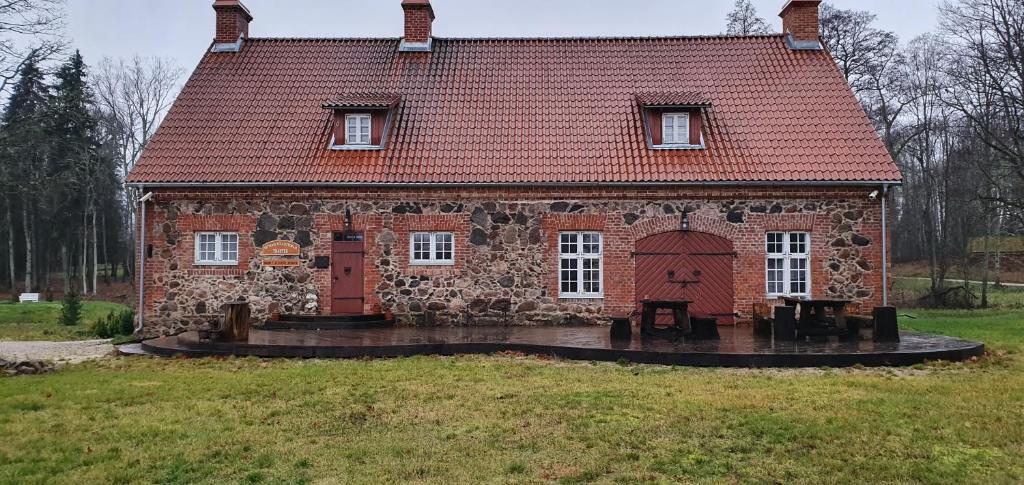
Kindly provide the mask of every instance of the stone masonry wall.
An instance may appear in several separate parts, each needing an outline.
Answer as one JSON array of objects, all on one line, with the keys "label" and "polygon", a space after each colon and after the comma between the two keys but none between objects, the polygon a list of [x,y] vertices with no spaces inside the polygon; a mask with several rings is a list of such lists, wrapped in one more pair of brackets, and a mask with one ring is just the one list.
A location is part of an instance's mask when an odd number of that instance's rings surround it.
[{"label": "stone masonry wall", "polygon": [[[867,308],[881,303],[880,201],[868,201],[869,188],[695,188],[463,189],[159,189],[147,207],[146,334],[170,334],[205,326],[220,318],[222,305],[242,298],[251,303],[256,320],[264,321],[273,313],[329,314],[330,310],[330,269],[313,269],[314,256],[330,256],[332,233],[345,229],[345,211],[351,212],[354,229],[365,233],[365,312],[392,312],[401,323],[423,325],[525,325],[606,322],[609,315],[629,313],[635,304],[632,251],[638,239],[678,229],[682,212],[690,213],[691,229],[731,239],[738,254],[734,261],[735,311],[748,316],[753,302],[766,301],[764,233],[771,230],[811,231],[812,292],[815,296],[848,297],[863,301]],[[557,234],[564,230],[595,230],[604,233],[604,298],[600,300],[559,299],[557,281]],[[409,233],[416,231],[449,231],[455,233],[455,266],[412,266],[409,261]],[[235,267],[194,265],[195,232],[228,231],[240,233],[239,263]],[[300,267],[264,268],[258,255],[260,246],[274,239],[289,239],[301,246]]]}]

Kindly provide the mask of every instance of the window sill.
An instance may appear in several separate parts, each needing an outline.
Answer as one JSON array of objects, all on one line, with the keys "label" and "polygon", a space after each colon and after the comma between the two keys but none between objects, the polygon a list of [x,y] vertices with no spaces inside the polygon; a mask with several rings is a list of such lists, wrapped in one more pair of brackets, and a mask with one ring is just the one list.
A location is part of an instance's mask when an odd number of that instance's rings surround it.
[{"label": "window sill", "polygon": [[378,151],[383,149],[383,145],[331,145],[329,149],[336,151]]},{"label": "window sill", "polygon": [[413,261],[415,262],[410,262],[409,266],[410,268],[423,267],[429,268],[448,267],[454,267],[454,261],[438,262],[431,262]]},{"label": "window sill", "polygon": [[195,262],[193,266],[199,267],[203,267],[207,268],[214,267],[224,267],[228,268],[233,267],[238,267],[238,261],[222,261],[220,262]]},{"label": "window sill", "polygon": [[559,297],[560,300],[603,300],[604,298],[603,294],[601,295],[582,295],[564,294],[560,294]]},{"label": "window sill", "polygon": [[678,144],[664,144],[660,145],[651,145],[651,148],[655,150],[702,150],[706,148],[704,145]]}]

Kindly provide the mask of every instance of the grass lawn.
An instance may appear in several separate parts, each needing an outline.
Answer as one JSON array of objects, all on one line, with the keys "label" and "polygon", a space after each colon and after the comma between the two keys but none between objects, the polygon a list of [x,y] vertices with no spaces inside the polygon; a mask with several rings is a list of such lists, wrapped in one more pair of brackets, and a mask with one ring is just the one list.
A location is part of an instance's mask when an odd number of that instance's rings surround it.
[{"label": "grass lawn", "polygon": [[83,301],[82,321],[80,325],[72,326],[64,326],[57,323],[61,312],[61,302],[20,303],[0,302],[0,340],[29,340],[60,341],[96,338],[90,334],[89,328],[97,319],[106,317],[111,311],[120,312],[128,308],[116,303],[97,301]]},{"label": "grass lawn", "polygon": [[1024,481],[1024,314],[996,311],[967,313],[920,311],[917,320],[903,320],[908,327],[985,340],[993,353],[976,363],[927,365],[909,369],[727,370],[584,363],[505,355],[332,361],[306,360],[114,358],[72,367],[51,375],[0,379],[0,483],[158,482],[162,483],[465,482],[671,482],[675,481],[820,483],[927,482],[1003,483]]}]

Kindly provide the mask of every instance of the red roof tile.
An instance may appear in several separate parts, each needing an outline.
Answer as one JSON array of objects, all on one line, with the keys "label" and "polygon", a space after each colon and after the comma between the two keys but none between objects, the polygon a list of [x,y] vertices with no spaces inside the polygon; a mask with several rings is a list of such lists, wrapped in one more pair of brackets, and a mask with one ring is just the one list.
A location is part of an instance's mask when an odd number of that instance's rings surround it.
[{"label": "red roof tile", "polygon": [[710,98],[700,93],[684,92],[662,92],[660,93],[641,93],[636,96],[638,103],[642,106],[706,106],[711,104]]},{"label": "red roof tile", "polygon": [[389,108],[397,104],[402,99],[398,95],[375,93],[350,93],[336,96],[329,101],[323,104],[322,107],[327,109],[352,108]]},{"label": "red roof tile", "polygon": [[[398,53],[399,39],[248,39],[239,53],[207,53],[129,177],[130,183],[512,183],[765,182],[798,181],[823,182],[900,181],[900,173],[826,51],[790,51],[781,36],[733,37],[559,39],[435,39],[432,54]],[[388,93],[401,97],[385,149],[377,151],[330,151],[332,114],[322,105],[365,98],[342,93]],[[667,93],[677,99],[707,99],[712,106],[704,111],[706,150],[652,150],[645,144],[639,97],[646,93]]]}]

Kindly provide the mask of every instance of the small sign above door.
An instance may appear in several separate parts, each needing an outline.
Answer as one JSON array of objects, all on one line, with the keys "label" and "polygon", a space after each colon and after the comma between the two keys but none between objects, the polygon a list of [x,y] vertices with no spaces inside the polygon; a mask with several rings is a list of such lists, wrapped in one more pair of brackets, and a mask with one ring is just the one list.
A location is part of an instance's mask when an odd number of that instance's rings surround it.
[{"label": "small sign above door", "polygon": [[300,256],[300,249],[299,245],[293,242],[284,240],[275,240],[264,244],[260,252],[260,256],[265,257]]}]

